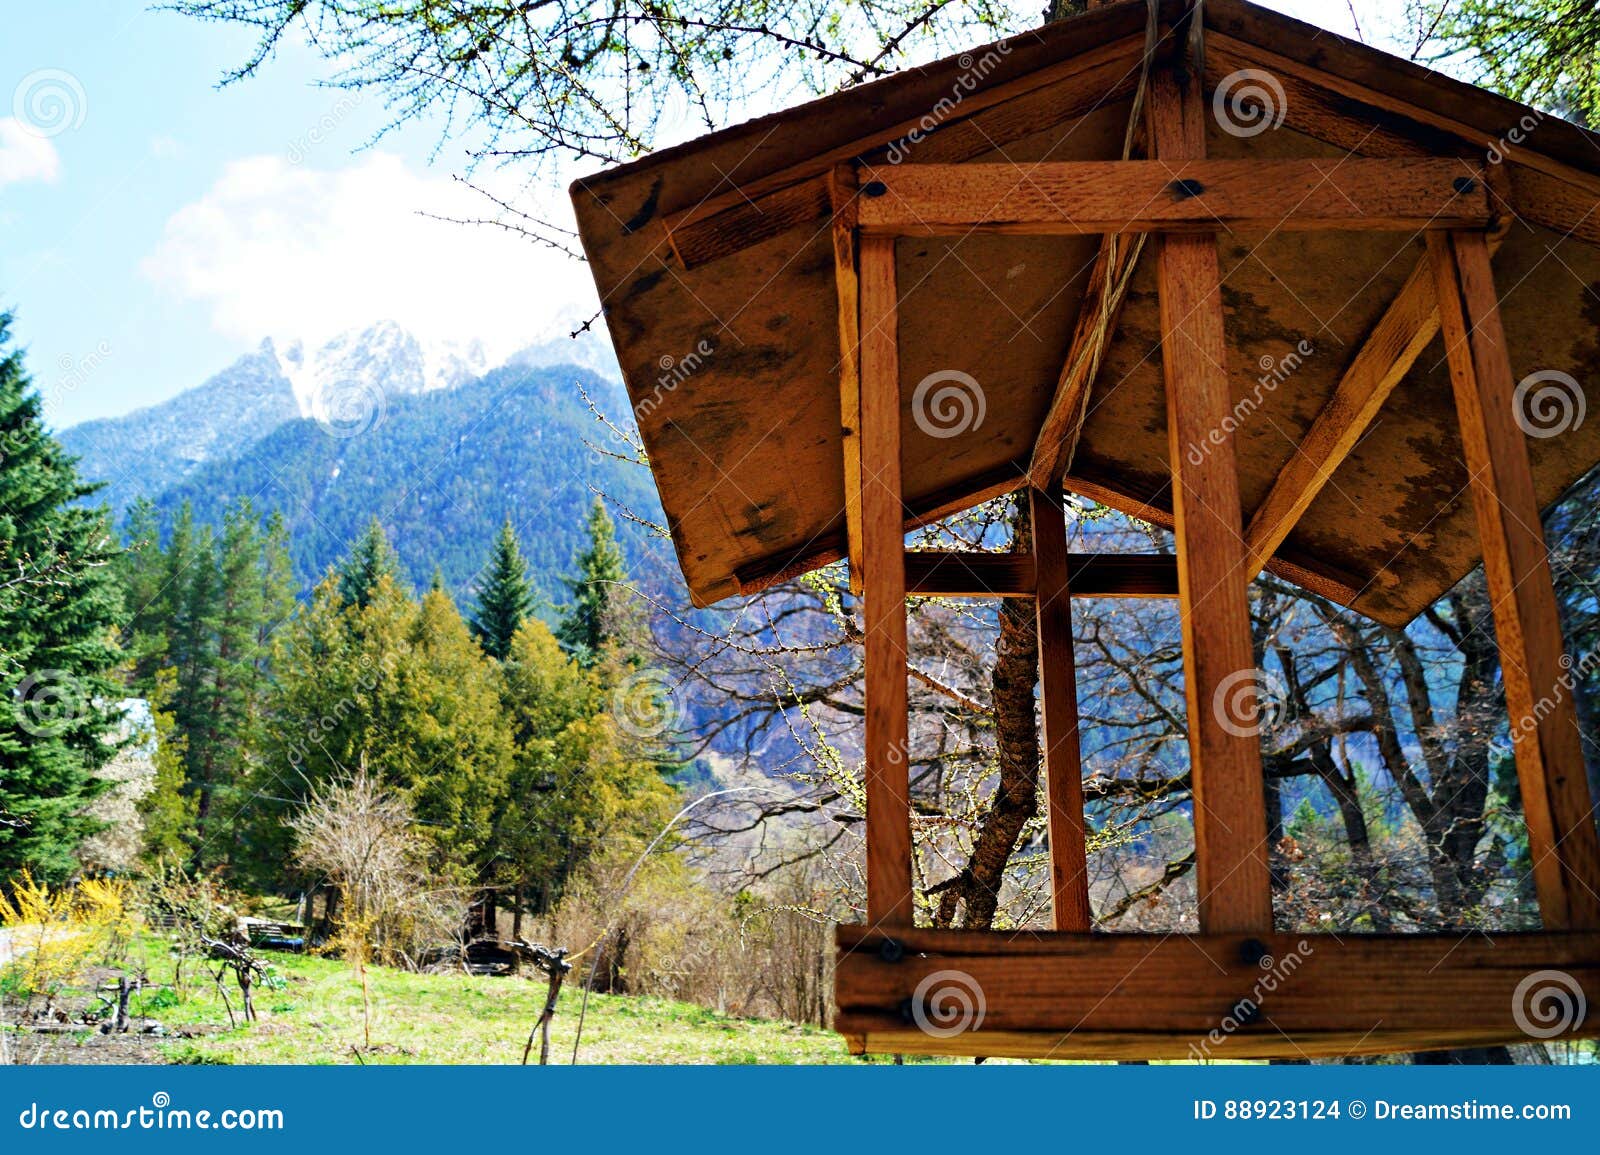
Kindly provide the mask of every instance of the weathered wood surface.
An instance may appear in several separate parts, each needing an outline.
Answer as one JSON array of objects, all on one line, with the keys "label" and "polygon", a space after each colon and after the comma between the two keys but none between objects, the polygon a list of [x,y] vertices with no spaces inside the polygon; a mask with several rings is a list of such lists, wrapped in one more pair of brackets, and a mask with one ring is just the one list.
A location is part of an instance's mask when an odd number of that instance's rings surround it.
[{"label": "weathered wood surface", "polygon": [[911,925],[913,915],[909,789],[907,626],[901,496],[901,434],[898,399],[897,294],[894,239],[864,238],[859,253],[861,341],[862,513],[865,655],[866,860],[868,917],[878,925]]},{"label": "weathered wood surface", "polygon": [[[1060,1058],[1171,1057],[1243,1058],[1280,1056],[1305,1057],[1529,1041],[1525,1024],[1548,1028],[1550,1007],[1537,1008],[1535,992],[1582,994],[1590,1009],[1584,1019],[1572,1017],[1563,1037],[1600,1036],[1600,938],[1597,933],[1463,935],[1094,935],[1031,931],[1008,934],[920,929],[887,933],[860,925],[837,928],[836,1029],[877,1051]],[[972,1009],[963,1030],[943,1037],[920,1030],[917,1019],[950,1028],[961,1018],[941,1020],[933,1012],[942,994],[950,1012],[963,991]],[[1572,985],[1552,986],[1550,978],[1527,980],[1547,970],[1560,971]]]},{"label": "weathered wood surface", "polygon": [[1194,160],[1178,165],[1158,160],[1044,162],[1025,166],[1004,163],[924,164],[862,169],[859,222],[863,232],[905,235],[965,235],[988,232],[1016,232],[1030,235],[1235,230],[1265,231],[1314,229],[1409,231],[1487,226],[1492,216],[1481,166],[1454,159],[1341,159],[1331,160]]}]

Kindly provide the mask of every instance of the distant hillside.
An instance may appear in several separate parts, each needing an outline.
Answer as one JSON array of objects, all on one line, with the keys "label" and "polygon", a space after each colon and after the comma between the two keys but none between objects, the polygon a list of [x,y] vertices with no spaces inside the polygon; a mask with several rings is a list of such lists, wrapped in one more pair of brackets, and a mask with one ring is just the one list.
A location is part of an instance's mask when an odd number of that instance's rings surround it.
[{"label": "distant hillside", "polygon": [[[627,414],[622,388],[582,368],[515,364],[447,390],[390,398],[373,426],[351,436],[337,436],[316,419],[292,419],[236,455],[202,464],[154,499],[168,517],[189,500],[201,522],[218,522],[227,503],[248,495],[260,510],[279,510],[289,519],[296,575],[309,587],[344,555],[350,542],[373,515],[383,522],[413,583],[424,586],[438,566],[451,592],[468,601],[475,574],[486,559],[493,534],[508,513],[518,530],[539,593],[558,604],[567,596],[560,582],[581,542],[583,518],[597,489],[656,520],[661,516],[648,472],[596,453],[585,442],[605,433],[589,412],[580,390],[585,390],[609,413]],[[621,533],[637,563],[646,547],[637,533]]]}]

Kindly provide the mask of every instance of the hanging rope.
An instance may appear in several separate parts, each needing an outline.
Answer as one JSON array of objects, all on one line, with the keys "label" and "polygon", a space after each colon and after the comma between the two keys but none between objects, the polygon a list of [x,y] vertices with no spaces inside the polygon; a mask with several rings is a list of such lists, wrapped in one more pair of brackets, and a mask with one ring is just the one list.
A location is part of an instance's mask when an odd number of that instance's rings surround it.
[{"label": "hanging rope", "polygon": [[[1124,261],[1122,251],[1123,238],[1116,234],[1108,234],[1102,251],[1105,259],[1105,281],[1093,327],[1064,376],[1070,378],[1081,372],[1092,373],[1098,370],[1109,338],[1115,303],[1121,300],[1126,291],[1143,250],[1148,235],[1140,233],[1127,240],[1128,250]],[[1130,160],[1142,115],[1151,72],[1159,41],[1159,0],[1146,0],[1145,44],[1124,136],[1121,159]],[[1088,413],[1091,390],[1085,386],[1064,443],[1069,448],[1056,469],[1058,474],[1070,470]],[[1199,27],[1197,3],[1195,28]]]}]

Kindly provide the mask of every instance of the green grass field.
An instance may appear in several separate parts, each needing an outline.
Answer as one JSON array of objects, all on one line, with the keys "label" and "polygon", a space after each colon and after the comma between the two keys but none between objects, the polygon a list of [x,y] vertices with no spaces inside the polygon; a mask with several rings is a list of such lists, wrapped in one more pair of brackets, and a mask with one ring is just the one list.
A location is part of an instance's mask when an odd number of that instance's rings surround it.
[{"label": "green grass field", "polygon": [[[529,1031],[544,1004],[545,981],[446,974],[419,974],[369,966],[370,1047],[360,975],[343,961],[289,954],[273,954],[271,981],[255,993],[258,1022],[228,1029],[228,1016],[208,973],[193,967],[181,1001],[168,990],[154,990],[132,1009],[173,1029],[202,1026],[213,1032],[162,1043],[158,1053],[174,1062],[266,1064],[387,1063],[452,1064],[519,1064]],[[733,1018],[690,1004],[651,998],[590,995],[578,1058],[581,1063],[775,1064],[853,1062],[838,1035],[778,1021]],[[581,976],[573,975],[561,996],[551,1033],[551,1063],[570,1063],[582,997]],[[171,966],[159,960],[165,944],[146,940],[152,978],[170,977]],[[227,991],[238,1016],[237,990]]]}]

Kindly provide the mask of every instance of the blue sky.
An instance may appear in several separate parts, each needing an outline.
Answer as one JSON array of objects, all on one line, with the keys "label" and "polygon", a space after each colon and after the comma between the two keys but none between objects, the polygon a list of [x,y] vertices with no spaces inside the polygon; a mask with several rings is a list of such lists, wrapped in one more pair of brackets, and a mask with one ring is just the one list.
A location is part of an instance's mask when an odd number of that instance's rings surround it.
[{"label": "blue sky", "polygon": [[[256,77],[219,90],[221,73],[245,59],[253,42],[243,30],[148,10],[128,0],[53,0],[10,12],[0,47],[0,302],[17,311],[16,328],[52,423],[61,426],[150,404],[193,386],[268,336],[323,339],[347,328],[390,317],[425,336],[484,340],[493,354],[547,336],[590,306],[592,292],[580,264],[489,231],[431,220],[418,211],[481,216],[484,205],[451,178],[465,155],[459,143],[440,145],[435,126],[414,123],[371,143],[386,118],[380,98],[318,86],[330,65],[305,47],[288,45]],[[1344,33],[1351,31],[1350,8],[1341,0],[1277,0],[1271,5]],[[541,210],[559,217],[566,201],[552,178],[532,191]],[[1367,39],[1381,43],[1380,5],[1357,4]]]}]

